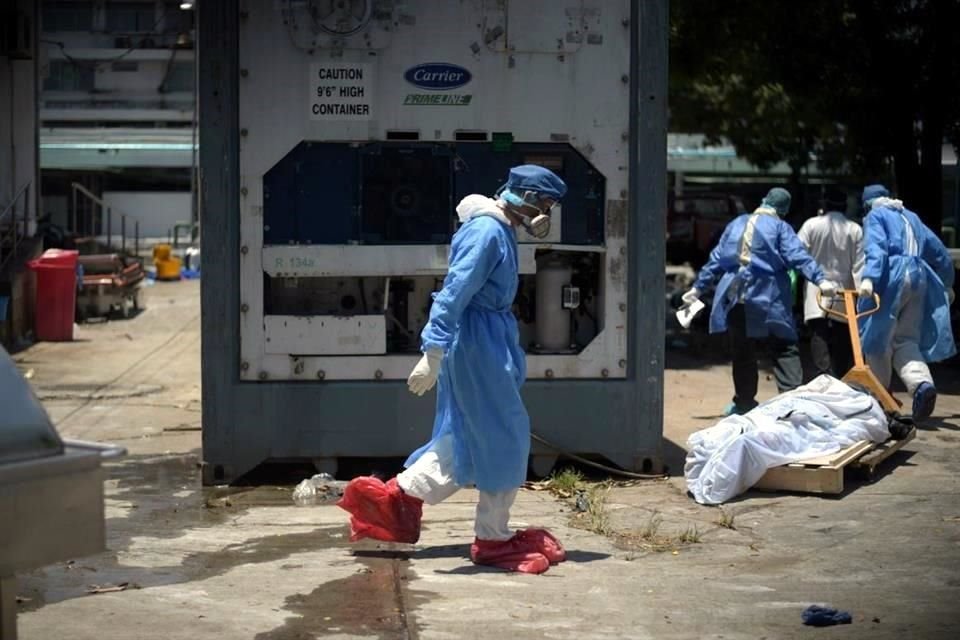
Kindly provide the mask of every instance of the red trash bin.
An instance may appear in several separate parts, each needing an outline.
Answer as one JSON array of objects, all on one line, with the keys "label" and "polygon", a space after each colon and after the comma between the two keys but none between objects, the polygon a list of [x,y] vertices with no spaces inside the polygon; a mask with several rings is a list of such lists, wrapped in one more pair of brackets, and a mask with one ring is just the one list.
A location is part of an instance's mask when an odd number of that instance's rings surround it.
[{"label": "red trash bin", "polygon": [[29,266],[37,275],[35,318],[35,327],[36,339],[44,341],[72,341],[76,304],[78,251],[70,250],[49,249],[39,259],[29,262]]}]

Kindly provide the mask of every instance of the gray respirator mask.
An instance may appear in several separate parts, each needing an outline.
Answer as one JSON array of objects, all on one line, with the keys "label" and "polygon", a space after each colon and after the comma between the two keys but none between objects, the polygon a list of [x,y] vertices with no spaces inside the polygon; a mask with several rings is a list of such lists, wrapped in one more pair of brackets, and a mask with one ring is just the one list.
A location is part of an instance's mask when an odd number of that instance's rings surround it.
[{"label": "gray respirator mask", "polygon": [[[519,219],[521,226],[531,235],[539,239],[543,239],[549,234],[551,223],[550,212],[557,203],[552,200],[546,200],[547,205],[543,205],[544,199],[535,192],[527,191],[521,196],[505,188],[498,196],[505,202],[515,209],[514,213]],[[537,214],[530,216],[523,213],[522,209],[533,209]]]}]

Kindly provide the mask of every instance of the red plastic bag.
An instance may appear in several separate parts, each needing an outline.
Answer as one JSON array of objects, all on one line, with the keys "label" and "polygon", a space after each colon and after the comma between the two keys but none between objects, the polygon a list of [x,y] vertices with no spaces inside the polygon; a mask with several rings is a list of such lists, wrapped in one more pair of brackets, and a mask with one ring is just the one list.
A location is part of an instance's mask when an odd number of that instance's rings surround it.
[{"label": "red plastic bag", "polygon": [[337,505],[351,514],[351,533],[350,540],[354,542],[366,537],[388,542],[415,543],[419,540],[423,501],[404,494],[397,484],[395,477],[384,484],[379,478],[363,476],[356,478],[348,483]]},{"label": "red plastic bag", "polygon": [[564,547],[556,537],[547,530],[542,528],[531,528],[523,530],[517,532],[515,537],[532,546],[549,560],[551,564],[557,564],[566,560],[566,553]]},{"label": "red plastic bag", "polygon": [[475,564],[498,567],[510,571],[533,574],[545,573],[550,567],[550,560],[540,552],[532,541],[526,540],[515,535],[510,539],[501,541],[476,539],[471,546],[471,559]]}]

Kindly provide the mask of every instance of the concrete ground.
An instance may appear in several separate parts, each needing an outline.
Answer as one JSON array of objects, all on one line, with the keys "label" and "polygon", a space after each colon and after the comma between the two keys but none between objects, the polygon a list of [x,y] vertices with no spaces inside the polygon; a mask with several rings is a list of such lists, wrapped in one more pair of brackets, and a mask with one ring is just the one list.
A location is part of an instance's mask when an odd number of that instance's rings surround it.
[{"label": "concrete ground", "polygon": [[[28,640],[162,639],[451,638],[956,638],[960,613],[960,399],[954,371],[942,370],[938,419],[885,465],[872,485],[848,479],[846,494],[836,497],[751,493],[720,509],[699,506],[686,495],[682,478],[634,482],[594,491],[595,512],[572,519],[571,504],[544,491],[522,490],[514,511],[514,525],[538,524],[551,528],[567,545],[570,559],[542,576],[514,575],[472,565],[468,559],[475,494],[465,490],[443,505],[426,508],[423,536],[415,547],[348,543],[347,515],[332,505],[294,506],[289,486],[202,488],[200,482],[199,282],[159,283],[147,291],[148,309],[133,320],[81,326],[76,343],[42,343],[15,355],[64,436],[122,443],[130,455],[109,467],[107,490],[108,552],[20,575],[20,636]],[[672,353],[666,379],[665,454],[674,473],[681,472],[686,435],[714,423],[731,390],[727,367]],[[799,613],[810,603],[826,603],[852,612],[853,624],[820,630],[802,626]],[[774,395],[772,381],[762,380],[762,395]]]}]

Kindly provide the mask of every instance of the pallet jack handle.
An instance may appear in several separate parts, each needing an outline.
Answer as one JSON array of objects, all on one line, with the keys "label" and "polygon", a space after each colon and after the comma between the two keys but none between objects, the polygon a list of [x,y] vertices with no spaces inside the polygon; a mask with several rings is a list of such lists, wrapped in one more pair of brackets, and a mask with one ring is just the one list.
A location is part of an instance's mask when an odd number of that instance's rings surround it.
[{"label": "pallet jack handle", "polygon": [[838,291],[844,302],[844,308],[842,312],[824,304],[823,296],[817,291],[817,303],[826,315],[846,321],[848,327],[854,361],[854,367],[842,378],[845,382],[857,385],[870,391],[874,397],[878,400],[885,411],[891,414],[898,412],[901,405],[899,401],[892,396],[876,377],[864,360],[859,330],[859,319],[877,312],[880,306],[880,298],[877,294],[873,295],[874,306],[858,314],[856,305],[858,296],[857,290],[844,289]]},{"label": "pallet jack handle", "polygon": [[[824,297],[818,289],[817,294],[817,304],[826,314],[848,322],[858,320],[863,317],[871,315],[879,310],[880,302],[880,298],[878,294],[874,293],[872,297],[874,306],[862,312],[857,312],[851,313],[850,309],[856,309],[856,302],[859,296],[857,290],[841,289],[836,292],[842,297],[845,304],[844,311],[839,311],[829,306],[824,306]],[[832,303],[836,296],[827,299]]]},{"label": "pallet jack handle", "polygon": [[831,304],[825,305],[823,295],[817,290],[817,303],[820,308],[827,315],[846,322],[849,328],[852,349],[854,358],[855,366],[864,366],[864,362],[859,332],[859,319],[876,313],[880,306],[880,296],[874,292],[873,297],[874,306],[862,312],[857,311],[858,292],[850,289],[842,289],[837,292],[844,302],[843,312],[832,308],[832,302],[836,297],[828,298]]}]

